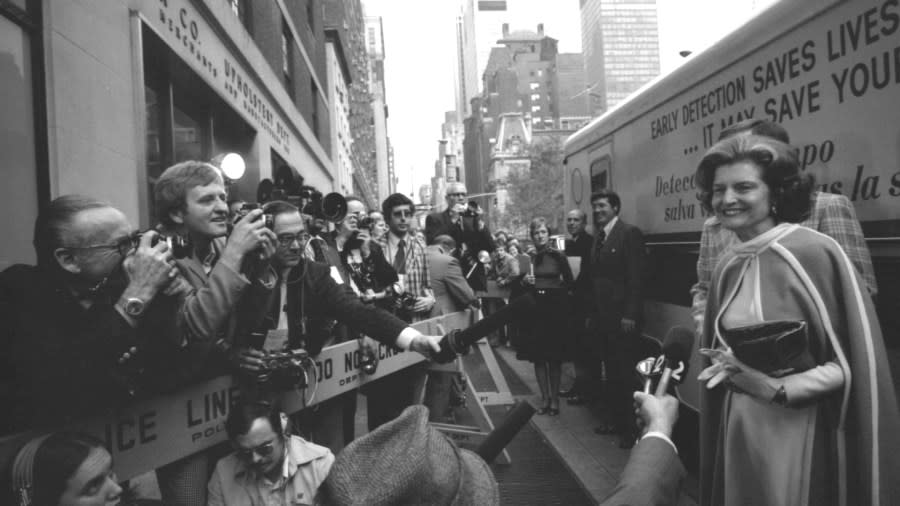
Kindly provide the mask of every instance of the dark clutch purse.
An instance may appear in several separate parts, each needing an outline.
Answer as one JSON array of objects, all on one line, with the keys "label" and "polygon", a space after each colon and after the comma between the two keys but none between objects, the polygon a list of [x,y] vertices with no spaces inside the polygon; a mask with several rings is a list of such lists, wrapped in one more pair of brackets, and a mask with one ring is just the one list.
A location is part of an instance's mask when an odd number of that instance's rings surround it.
[{"label": "dark clutch purse", "polygon": [[768,322],[730,329],[724,329],[721,334],[740,361],[753,368],[776,378],[808,370],[816,365],[808,346],[808,327],[805,321],[782,320]]}]

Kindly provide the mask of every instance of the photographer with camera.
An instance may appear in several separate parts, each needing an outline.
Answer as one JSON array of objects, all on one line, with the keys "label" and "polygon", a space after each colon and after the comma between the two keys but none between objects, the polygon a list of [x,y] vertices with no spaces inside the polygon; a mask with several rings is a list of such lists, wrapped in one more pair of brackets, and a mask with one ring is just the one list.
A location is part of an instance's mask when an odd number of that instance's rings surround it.
[{"label": "photographer with camera", "polygon": [[[231,350],[238,322],[236,316],[242,304],[268,297],[274,289],[276,275],[270,265],[270,259],[275,250],[275,235],[267,226],[267,221],[261,208],[249,210],[244,205],[229,234],[229,211],[224,180],[219,170],[206,162],[187,161],[172,166],[165,170],[154,185],[155,208],[159,222],[167,234],[184,238],[192,245],[190,255],[176,261],[179,271],[194,289],[173,314],[177,336],[185,344],[188,364],[179,369],[190,370],[193,379],[220,373],[229,359],[236,360]],[[209,471],[211,451],[206,451],[189,456],[156,470],[164,502],[176,504],[205,504],[204,484]]]},{"label": "photographer with camera", "polygon": [[[496,248],[493,236],[488,227],[481,216],[482,211],[475,201],[467,202],[467,191],[464,184],[457,182],[447,184],[445,196],[447,207],[445,211],[429,214],[426,219],[425,234],[427,244],[433,244],[438,235],[448,235],[454,239],[459,248],[454,254],[460,261],[464,273],[469,273],[473,266],[478,267],[478,256],[480,251],[493,252]],[[484,290],[484,275],[468,276],[469,284],[476,290]]]},{"label": "photographer with camera", "polygon": [[[440,348],[436,345],[441,336],[425,336],[390,314],[371,305],[363,304],[345,284],[339,284],[333,277],[329,266],[308,260],[302,254],[308,237],[304,220],[295,206],[284,202],[272,202],[266,205],[266,212],[273,216],[278,246],[272,260],[277,272],[275,288],[267,298],[263,299],[241,315],[241,320],[248,322],[250,331],[258,332],[287,331],[287,344],[290,349],[302,348],[315,357],[332,337],[330,323],[336,320],[385,344],[413,350],[426,355]],[[336,398],[320,403],[312,421],[313,440],[338,452],[348,441],[342,431],[344,417],[348,415],[341,410],[342,402]],[[251,374],[266,373],[264,362],[265,354],[258,350],[260,344],[241,341],[239,367]],[[344,395],[351,395],[355,403],[355,391]]]},{"label": "photographer with camera", "polygon": [[66,195],[57,198],[41,209],[35,224],[33,241],[38,262],[36,266],[15,265],[0,273],[0,341],[4,380],[4,405],[13,407],[2,415],[0,433],[51,426],[62,426],[71,420],[97,415],[99,411],[128,401],[145,379],[138,366],[151,346],[163,346],[165,319],[148,317],[148,313],[173,307],[174,298],[161,296],[164,291],[178,291],[178,272],[165,242],[152,245],[156,233],[137,234],[123,213],[109,204],[89,197]]}]

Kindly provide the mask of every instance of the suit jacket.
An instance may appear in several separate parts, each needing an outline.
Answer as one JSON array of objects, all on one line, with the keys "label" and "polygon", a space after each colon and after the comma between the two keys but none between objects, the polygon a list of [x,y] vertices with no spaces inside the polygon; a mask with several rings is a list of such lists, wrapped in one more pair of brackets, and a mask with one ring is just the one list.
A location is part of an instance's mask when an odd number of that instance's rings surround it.
[{"label": "suit jacket", "polygon": [[[287,281],[288,285],[287,296],[288,331],[290,346],[305,348],[312,356],[319,353],[330,335],[323,332],[323,328],[328,322],[336,320],[358,330],[384,344],[393,345],[401,332],[407,327],[407,323],[374,306],[362,303],[346,284],[340,285],[331,277],[329,265],[304,260],[288,273]],[[266,330],[276,328],[282,305],[279,288],[271,291],[268,297],[256,301],[256,307],[248,309],[248,317],[255,318],[254,328]]]},{"label": "suit jacket", "polygon": [[449,235],[455,240],[458,248],[465,244],[471,254],[474,255],[481,250],[492,252],[496,249],[492,234],[486,224],[482,229],[478,230],[474,218],[461,218],[462,228],[457,224],[452,224],[448,209],[444,211],[432,213],[426,217],[425,235],[427,244],[432,244],[438,235]]},{"label": "suit jacket", "polygon": [[681,485],[686,473],[679,457],[667,442],[657,437],[643,438],[632,451],[625,468],[616,486],[609,496],[602,502],[600,506],[638,506],[675,505],[678,501]]},{"label": "suit jacket", "polygon": [[[0,433],[49,425],[59,427],[73,419],[97,415],[99,410],[131,400],[130,389],[144,390],[151,378],[139,372],[148,356],[173,354],[178,350],[167,337],[172,334],[173,300],[159,295],[150,302],[137,330],[131,326],[114,307],[122,289],[103,290],[88,310],[82,307],[57,274],[41,267],[14,265],[0,274],[0,398],[7,409],[0,412]],[[135,356],[122,365],[117,361],[132,347],[138,348]],[[167,374],[165,380],[173,379]]]},{"label": "suit jacket", "polygon": [[434,317],[461,311],[477,300],[476,296],[464,277],[457,259],[446,253],[437,245],[431,245],[426,248],[433,293],[437,302],[432,310],[431,316]]},{"label": "suit jacket", "polygon": [[598,240],[601,227],[595,236],[592,248],[590,268],[591,285],[594,301],[594,313],[599,330],[614,331],[619,328],[621,319],[628,318],[640,324],[642,309],[642,283],[644,268],[644,242],[642,234],[639,229],[626,223],[619,218],[601,245]]}]

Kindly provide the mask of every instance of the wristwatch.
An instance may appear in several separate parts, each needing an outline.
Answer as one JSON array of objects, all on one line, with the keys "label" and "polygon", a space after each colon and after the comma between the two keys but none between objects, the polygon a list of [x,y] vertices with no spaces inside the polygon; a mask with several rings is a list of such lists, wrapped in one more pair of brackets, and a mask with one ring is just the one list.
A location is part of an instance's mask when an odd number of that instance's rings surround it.
[{"label": "wristwatch", "polygon": [[775,394],[772,398],[770,402],[777,405],[782,406],[786,406],[788,401],[786,393],[785,388],[782,384],[778,389]]},{"label": "wristwatch", "polygon": [[136,318],[141,316],[144,311],[146,306],[144,301],[138,298],[133,297],[127,298],[124,304],[124,310],[126,314],[132,317]]}]

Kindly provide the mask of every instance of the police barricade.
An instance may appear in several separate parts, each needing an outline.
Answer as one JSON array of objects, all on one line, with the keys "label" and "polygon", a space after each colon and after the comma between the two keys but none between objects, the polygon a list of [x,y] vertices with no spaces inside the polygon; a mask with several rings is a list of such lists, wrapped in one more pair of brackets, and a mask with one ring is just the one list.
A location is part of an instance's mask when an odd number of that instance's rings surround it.
[{"label": "police barricade", "polygon": [[[194,384],[174,393],[138,402],[117,410],[111,415],[64,428],[84,432],[100,438],[111,451],[119,479],[128,479],[212,446],[227,439],[224,426],[230,408],[240,395],[237,383],[231,376],[221,376],[205,382]],[[417,352],[396,350],[367,338],[373,348],[377,346],[379,364],[374,374],[366,375],[361,370],[359,346],[355,340],[328,347],[314,358],[315,370],[309,372],[310,387],[284,392],[281,403],[287,412],[298,411],[423,361],[424,357]],[[468,326],[472,320],[471,309],[415,323],[413,327],[427,335],[436,335]],[[22,433],[0,438],[0,469],[7,470],[19,447],[34,434]]]}]

